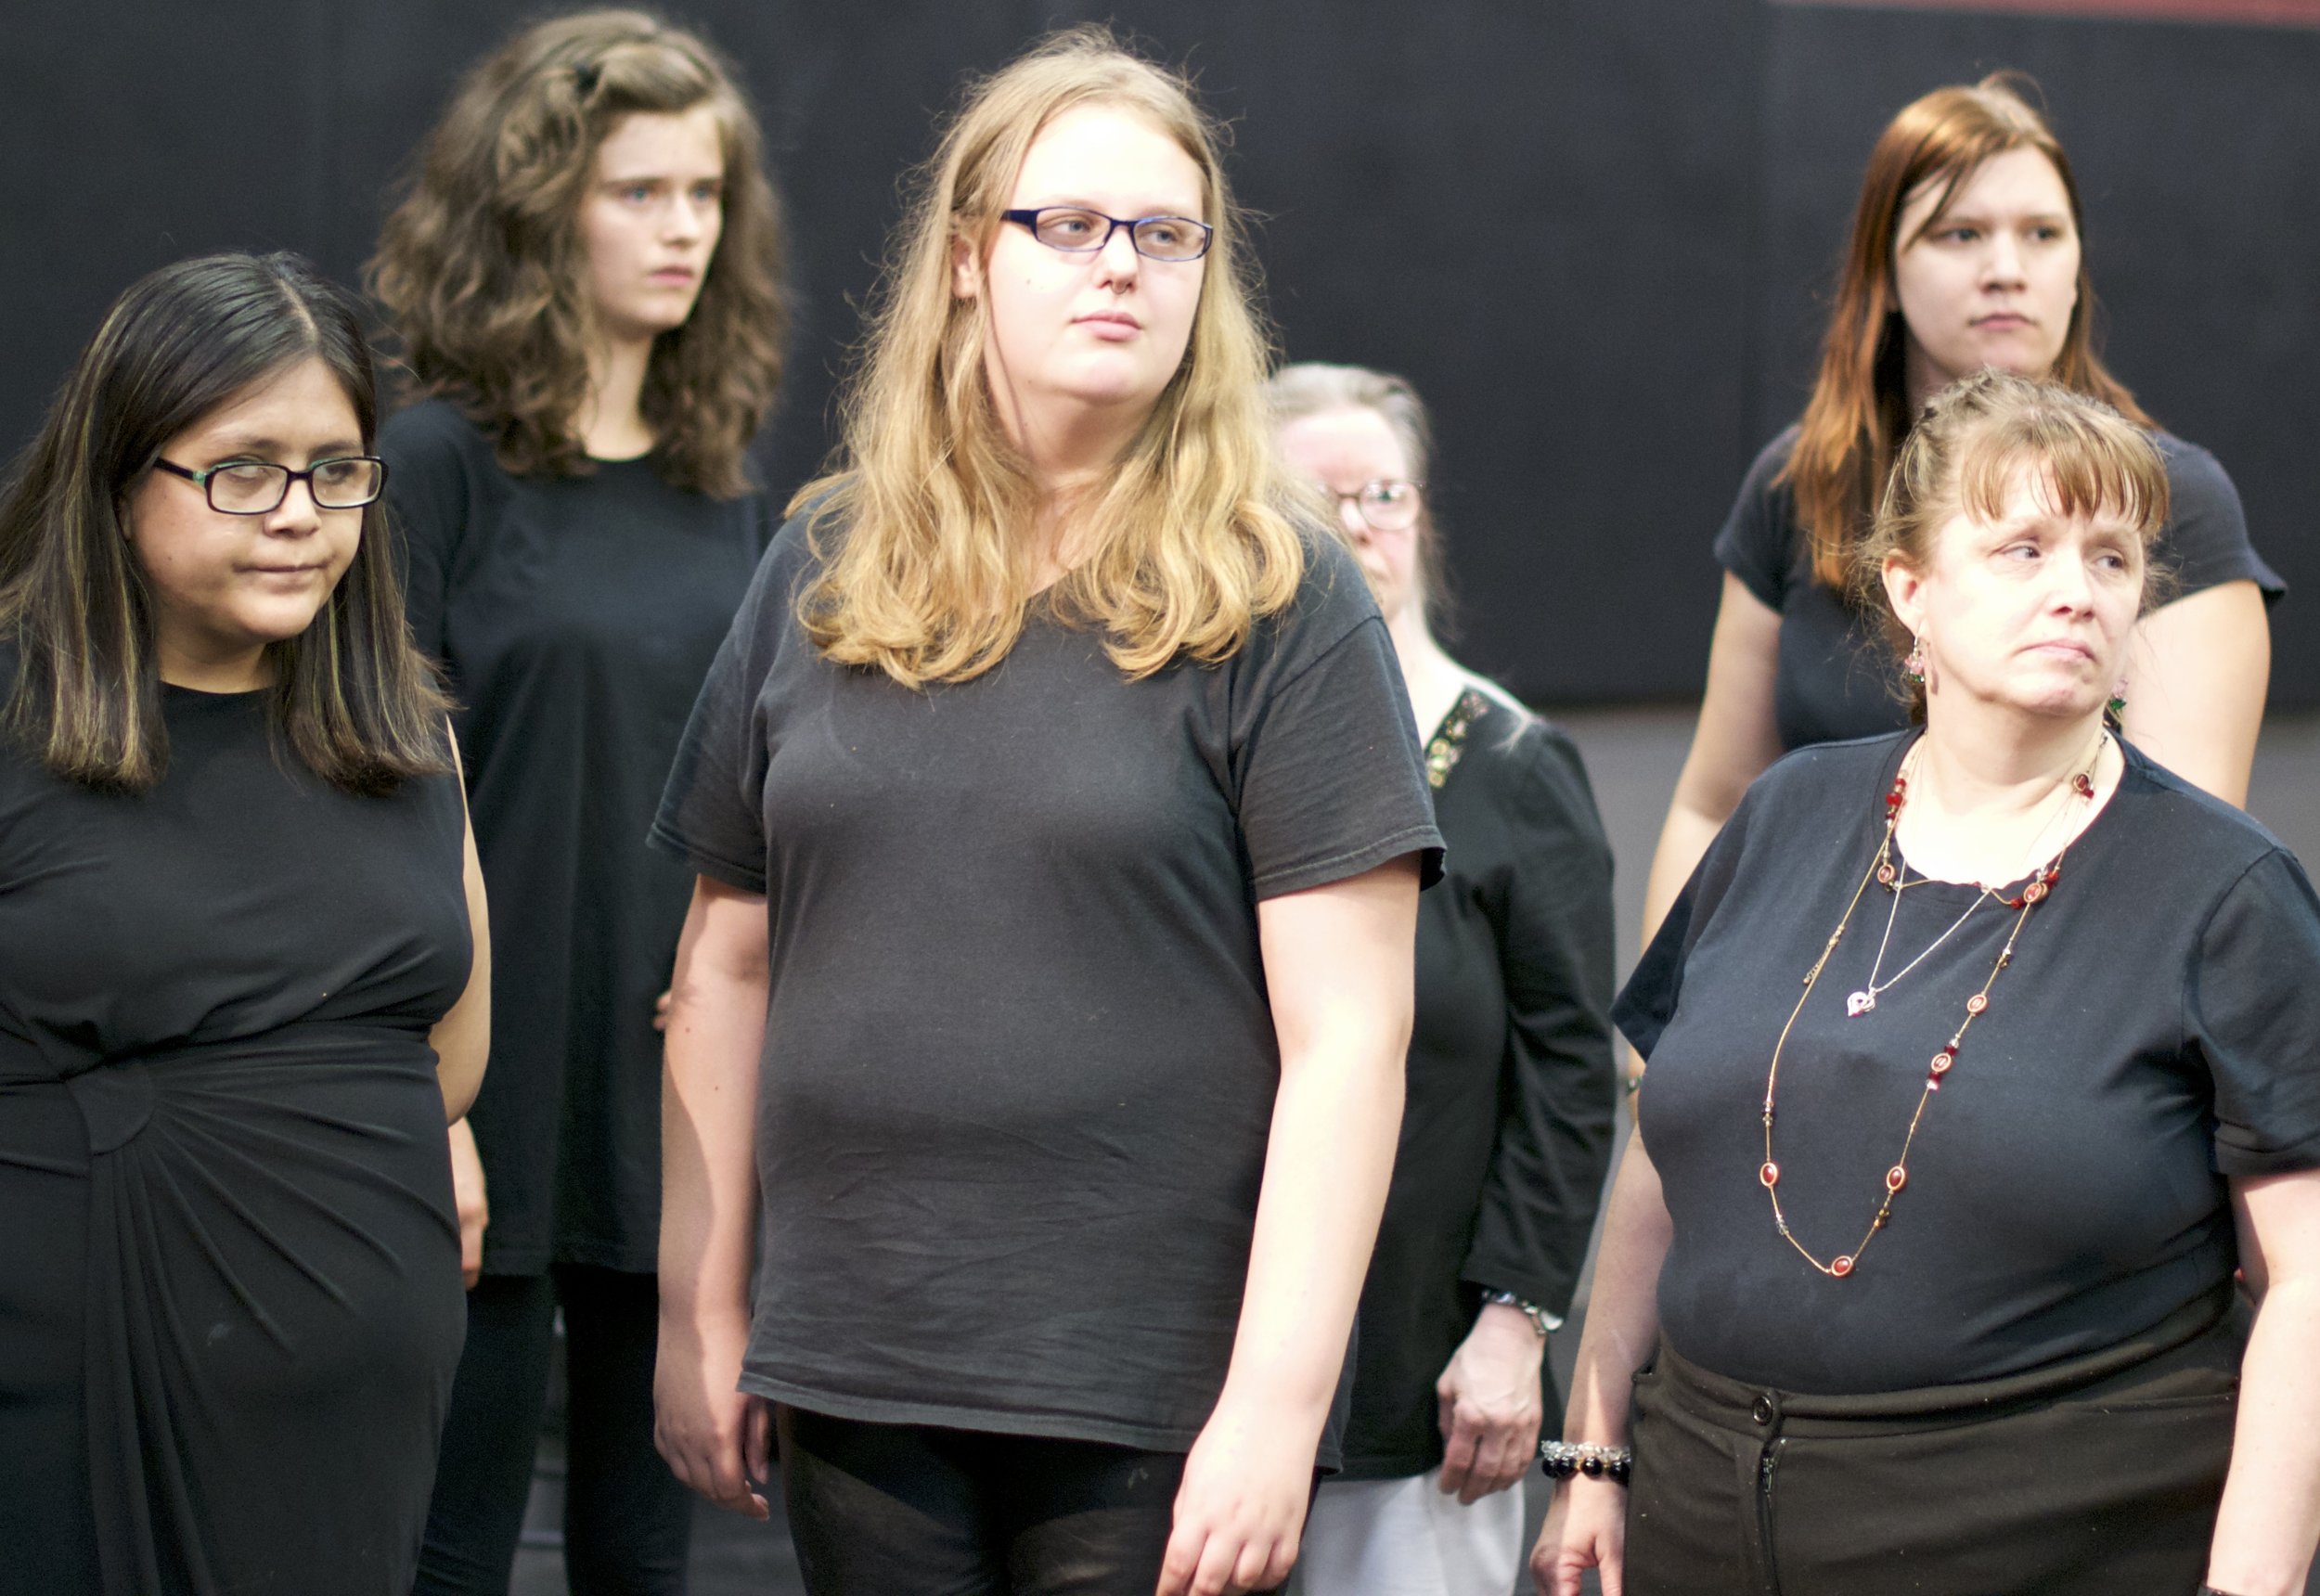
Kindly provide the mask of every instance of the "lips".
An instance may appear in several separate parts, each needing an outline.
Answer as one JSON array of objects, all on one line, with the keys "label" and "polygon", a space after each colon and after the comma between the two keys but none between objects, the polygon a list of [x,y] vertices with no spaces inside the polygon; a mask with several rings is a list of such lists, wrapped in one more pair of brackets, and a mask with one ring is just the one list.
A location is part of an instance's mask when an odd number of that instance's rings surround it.
[{"label": "lips", "polygon": [[1099,311],[1076,318],[1079,324],[1114,325],[1128,330],[1141,328],[1141,322],[1131,315],[1117,311]]}]

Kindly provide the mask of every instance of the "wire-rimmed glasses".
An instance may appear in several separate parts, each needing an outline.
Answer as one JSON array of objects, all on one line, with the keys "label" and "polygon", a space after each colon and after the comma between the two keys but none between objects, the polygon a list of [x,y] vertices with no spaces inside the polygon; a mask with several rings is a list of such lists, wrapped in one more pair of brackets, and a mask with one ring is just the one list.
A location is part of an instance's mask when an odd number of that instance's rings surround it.
[{"label": "wire-rimmed glasses", "polygon": [[316,460],[303,471],[264,461],[234,461],[200,470],[188,469],[158,457],[154,466],[201,486],[211,508],[226,514],[257,515],[271,513],[283,503],[293,482],[305,481],[317,509],[345,509],[364,507],[380,498],[387,473],[384,461],[373,456],[346,456]]},{"label": "wire-rimmed glasses", "polygon": [[1214,230],[1209,225],[1190,218],[1163,215],[1121,220],[1083,207],[1053,206],[1032,209],[1012,209],[1000,212],[999,219],[1024,226],[1042,244],[1063,252],[1095,252],[1105,247],[1115,230],[1127,229],[1135,251],[1152,260],[1182,264],[1199,259],[1207,252]]},{"label": "wire-rimmed glasses", "polygon": [[1423,508],[1423,483],[1395,479],[1376,479],[1354,490],[1341,491],[1323,486],[1321,490],[1334,499],[1340,510],[1347,502],[1353,502],[1361,520],[1375,532],[1397,532],[1410,529],[1417,522]]}]

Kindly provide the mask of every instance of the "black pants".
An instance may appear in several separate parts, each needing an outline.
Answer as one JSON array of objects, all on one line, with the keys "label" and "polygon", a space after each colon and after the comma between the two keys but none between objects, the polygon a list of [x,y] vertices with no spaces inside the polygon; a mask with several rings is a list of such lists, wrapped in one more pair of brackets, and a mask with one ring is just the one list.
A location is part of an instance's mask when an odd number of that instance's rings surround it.
[{"label": "black pants", "polygon": [[663,1596],[684,1591],[692,1499],[652,1447],[652,1384],[657,1336],[657,1293],[654,1276],[559,1264],[549,1276],[484,1276],[469,1296],[467,1338],[453,1392],[415,1590],[420,1596],[506,1596],[522,1524],[546,1400],[556,1307],[563,1308],[568,1384],[568,1476],[564,1508],[565,1565],[573,1596]]},{"label": "black pants", "polygon": [[2202,1304],[2130,1344],[2009,1380],[1869,1396],[1808,1396],[1744,1384],[1697,1368],[1662,1345],[1655,1365],[1637,1376],[1631,1412],[1635,1461],[1629,1505],[1625,1589],[1629,1596],[2135,1596],[2193,1591],[2199,1586],[2230,1455],[2243,1327],[2223,1301]]},{"label": "black pants", "polygon": [[789,1525],[810,1596],[1152,1596],[1165,1554],[1185,1456],[1091,1442],[856,1422],[780,1406],[776,1411]]}]

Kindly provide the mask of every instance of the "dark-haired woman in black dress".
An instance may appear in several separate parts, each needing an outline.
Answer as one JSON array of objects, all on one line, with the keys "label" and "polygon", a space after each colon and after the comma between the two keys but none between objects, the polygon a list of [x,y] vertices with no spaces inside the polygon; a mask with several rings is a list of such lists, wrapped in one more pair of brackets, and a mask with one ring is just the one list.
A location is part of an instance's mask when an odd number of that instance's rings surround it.
[{"label": "dark-haired woman in black dress", "polygon": [[408,639],[378,513],[371,366],[352,300],[290,257],[222,256],[165,268],[133,287],[107,319],[0,507],[0,684],[8,735],[0,759],[0,1576],[10,1590],[138,1596],[228,1591],[397,1596],[407,1591],[460,1331],[459,1254],[444,1125],[471,1099],[483,1067],[483,900],[439,697]]}]

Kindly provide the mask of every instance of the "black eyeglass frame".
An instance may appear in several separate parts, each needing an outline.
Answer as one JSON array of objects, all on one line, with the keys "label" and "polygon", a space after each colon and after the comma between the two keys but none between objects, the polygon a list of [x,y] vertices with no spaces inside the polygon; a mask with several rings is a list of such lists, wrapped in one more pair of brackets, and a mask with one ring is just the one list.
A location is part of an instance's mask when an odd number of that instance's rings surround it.
[{"label": "black eyeglass frame", "polygon": [[[1391,532],[1405,531],[1415,525],[1424,512],[1424,482],[1408,479],[1376,478],[1349,492],[1342,492],[1321,483],[1321,491],[1329,496],[1340,511],[1345,502],[1351,501],[1363,522],[1375,532]],[[1376,488],[1406,487],[1413,491],[1415,506],[1409,521],[1398,525],[1380,525],[1368,512],[1362,497]]]},{"label": "black eyeglass frame", "polygon": [[[303,471],[268,461],[238,460],[198,470],[185,468],[157,456],[153,465],[200,486],[211,508],[220,513],[238,515],[264,515],[274,513],[286,500],[291,484],[303,480],[317,509],[357,509],[375,502],[382,496],[388,474],[387,462],[373,455],[333,456],[312,462]],[[212,481],[223,471],[259,466],[280,474],[280,490],[276,498],[262,508],[232,508],[216,504]],[[376,469],[375,483],[367,496],[352,503],[324,504],[315,486],[316,473],[328,468],[355,461],[367,463]]]},{"label": "black eyeglass frame", "polygon": [[[1003,210],[999,219],[1024,226],[1040,244],[1060,252],[1094,253],[1105,248],[1114,233],[1123,228],[1128,229],[1132,248],[1141,256],[1167,264],[1187,264],[1204,258],[1213,243],[1214,226],[1192,218],[1161,214],[1130,219],[1116,218],[1082,205],[1054,205],[1038,208]],[[1038,219],[1043,213],[1061,212],[1098,218],[1108,224],[1102,238],[1083,246],[1058,245],[1039,237]],[[1177,256],[1156,255],[1143,247],[1136,231],[1149,223],[1169,222],[1199,229],[1199,249],[1192,254]]]}]

